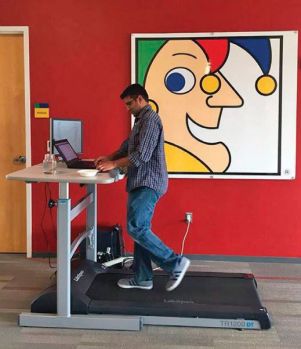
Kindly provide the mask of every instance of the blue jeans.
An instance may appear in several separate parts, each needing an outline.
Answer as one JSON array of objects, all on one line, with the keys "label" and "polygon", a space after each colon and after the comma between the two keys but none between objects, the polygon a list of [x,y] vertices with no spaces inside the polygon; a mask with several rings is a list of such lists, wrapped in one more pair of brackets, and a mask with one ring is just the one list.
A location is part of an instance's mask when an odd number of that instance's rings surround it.
[{"label": "blue jeans", "polygon": [[151,222],[156,204],[159,200],[159,196],[156,191],[147,187],[140,187],[128,193],[127,220],[127,228],[129,235],[134,239],[134,263],[135,281],[138,282],[152,280],[153,275],[151,261],[152,261],[168,273],[172,272],[179,257],[156,236],[151,230]]}]

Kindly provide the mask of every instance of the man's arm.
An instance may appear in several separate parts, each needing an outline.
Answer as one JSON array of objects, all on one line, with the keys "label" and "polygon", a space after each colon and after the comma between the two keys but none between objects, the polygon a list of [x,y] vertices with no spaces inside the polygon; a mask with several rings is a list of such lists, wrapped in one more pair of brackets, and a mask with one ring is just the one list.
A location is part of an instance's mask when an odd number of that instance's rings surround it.
[{"label": "man's arm", "polygon": [[129,163],[127,153],[128,155],[128,139],[126,139],[121,145],[119,149],[111,154],[107,156],[99,156],[95,161],[96,168],[102,171],[106,171],[119,167],[127,167]]},{"label": "man's arm", "polygon": [[125,157],[114,160],[104,159],[105,160],[100,160],[96,166],[98,170],[103,171],[107,171],[120,167],[120,168],[125,167],[129,167],[127,166],[131,163],[130,162],[127,156]]}]

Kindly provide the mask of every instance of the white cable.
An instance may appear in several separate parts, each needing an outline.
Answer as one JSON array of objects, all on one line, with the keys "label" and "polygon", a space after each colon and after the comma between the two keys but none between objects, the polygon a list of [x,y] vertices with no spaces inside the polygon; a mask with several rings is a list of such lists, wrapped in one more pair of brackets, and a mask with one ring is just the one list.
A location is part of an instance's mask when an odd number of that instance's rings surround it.
[{"label": "white cable", "polygon": [[[187,227],[184,237],[182,241],[181,256],[183,255],[185,242],[186,239],[189,231],[190,225],[191,222],[189,221],[187,221]],[[161,269],[160,267],[155,267],[157,268],[153,268],[153,272],[154,271]]]},{"label": "white cable", "polygon": [[181,255],[182,256],[184,251],[184,247],[186,238],[187,237],[190,225],[190,221],[188,221],[187,226],[187,228],[182,242]]}]

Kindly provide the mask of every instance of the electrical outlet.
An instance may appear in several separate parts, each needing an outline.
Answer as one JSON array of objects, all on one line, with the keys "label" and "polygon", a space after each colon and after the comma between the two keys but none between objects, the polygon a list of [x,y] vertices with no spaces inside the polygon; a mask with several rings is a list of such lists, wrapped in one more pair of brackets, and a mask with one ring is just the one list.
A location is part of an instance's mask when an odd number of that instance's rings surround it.
[{"label": "electrical outlet", "polygon": [[188,223],[192,223],[192,212],[186,212],[185,215],[185,221]]}]

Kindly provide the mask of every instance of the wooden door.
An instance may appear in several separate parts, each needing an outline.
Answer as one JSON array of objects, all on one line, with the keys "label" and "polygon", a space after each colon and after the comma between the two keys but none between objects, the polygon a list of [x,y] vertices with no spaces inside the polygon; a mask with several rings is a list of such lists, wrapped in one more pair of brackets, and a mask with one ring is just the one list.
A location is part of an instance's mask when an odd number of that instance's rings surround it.
[{"label": "wooden door", "polygon": [[24,168],[25,164],[20,161],[13,160],[25,155],[26,146],[25,131],[24,64],[23,35],[19,34],[0,34],[0,252],[26,252],[26,189],[24,183],[20,182],[6,180],[5,175],[11,172]]}]

